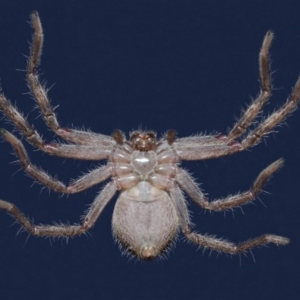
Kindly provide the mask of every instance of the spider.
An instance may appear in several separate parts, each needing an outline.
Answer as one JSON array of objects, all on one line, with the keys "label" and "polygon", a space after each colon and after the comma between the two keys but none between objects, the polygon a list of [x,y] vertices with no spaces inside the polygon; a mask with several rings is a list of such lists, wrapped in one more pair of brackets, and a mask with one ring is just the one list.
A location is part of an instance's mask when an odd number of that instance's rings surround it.
[{"label": "spider", "polygon": [[53,109],[50,104],[45,87],[41,84],[37,73],[43,44],[43,31],[38,12],[32,12],[31,21],[34,32],[27,69],[27,79],[29,87],[37,102],[47,126],[56,134],[69,143],[45,143],[39,134],[7,99],[0,93],[0,108],[32,146],[48,154],[66,158],[89,160],[108,160],[107,164],[95,169],[76,180],[67,186],[32,164],[21,141],[11,133],[4,129],[0,132],[3,138],[11,144],[25,172],[44,185],[57,192],[65,194],[72,194],[80,192],[111,178],[94,200],[88,211],[82,218],[82,224],[66,225],[35,225],[12,203],[0,199],[0,208],[9,212],[31,235],[49,237],[71,237],[85,233],[93,226],[105,207],[119,190],[119,196],[114,208],[112,223],[113,235],[125,251],[145,260],[155,258],[162,254],[175,241],[180,229],[188,240],[204,248],[231,254],[240,254],[255,247],[271,243],[278,245],[285,245],[289,243],[289,238],[267,234],[236,244],[224,240],[193,232],[183,191],[202,208],[211,211],[224,211],[251,202],[256,198],[271,175],[283,165],[283,159],[277,160],[263,170],[248,191],[209,202],[189,173],[179,166],[180,160],[202,160],[231,155],[254,146],[277,125],[296,109],[300,96],[300,77],[297,81],[291,95],[286,103],[259,124],[251,131],[247,130],[271,95],[271,80],[269,66],[269,51],[274,34],[269,30],[264,38],[259,55],[260,93],[229,132],[229,134],[205,135],[177,138],[175,131],[170,130],[158,140],[155,132],[138,130],[131,132],[128,140],[121,131],[117,130],[110,136],[60,127]]}]

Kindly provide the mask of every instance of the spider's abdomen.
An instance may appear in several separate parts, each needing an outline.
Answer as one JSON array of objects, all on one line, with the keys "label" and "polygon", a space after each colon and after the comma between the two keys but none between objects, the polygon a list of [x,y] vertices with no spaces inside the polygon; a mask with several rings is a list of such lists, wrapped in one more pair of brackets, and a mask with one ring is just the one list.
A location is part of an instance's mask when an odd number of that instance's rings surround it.
[{"label": "spider's abdomen", "polygon": [[170,244],[174,239],[178,231],[179,221],[174,205],[167,192],[157,188],[145,181],[142,181],[130,189],[123,191],[118,199],[114,209],[112,225],[114,235],[121,245],[125,247],[125,249],[143,259],[149,259],[157,257],[163,250],[167,249]]}]

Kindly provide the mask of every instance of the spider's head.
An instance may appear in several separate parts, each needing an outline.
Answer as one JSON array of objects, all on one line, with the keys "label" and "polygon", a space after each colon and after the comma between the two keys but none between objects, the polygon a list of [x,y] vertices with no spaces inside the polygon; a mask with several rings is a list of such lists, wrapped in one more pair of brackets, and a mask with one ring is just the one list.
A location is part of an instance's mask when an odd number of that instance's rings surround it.
[{"label": "spider's head", "polygon": [[156,133],[151,131],[151,132],[134,131],[130,133],[130,141],[132,148],[139,151],[146,152],[151,150],[155,150],[157,147]]}]

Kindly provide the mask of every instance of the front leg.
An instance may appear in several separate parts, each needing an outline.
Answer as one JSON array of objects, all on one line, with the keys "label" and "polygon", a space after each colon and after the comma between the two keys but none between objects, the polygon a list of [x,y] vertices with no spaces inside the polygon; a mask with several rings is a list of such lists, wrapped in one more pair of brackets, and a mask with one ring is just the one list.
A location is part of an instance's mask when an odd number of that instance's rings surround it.
[{"label": "front leg", "polygon": [[31,23],[34,30],[30,54],[28,61],[27,72],[27,78],[28,84],[38,104],[44,119],[49,128],[59,136],[68,141],[77,144],[83,144],[85,145],[97,143],[102,146],[106,146],[111,144],[111,137],[100,134],[89,132],[75,130],[68,128],[62,128],[59,124],[54,110],[49,101],[45,87],[40,83],[38,73],[37,75],[37,70],[40,63],[40,59],[42,51],[43,41],[44,37],[42,25],[39,17],[38,12],[34,11],[31,16]]},{"label": "front leg", "polygon": [[283,159],[279,159],[270,165],[261,172],[255,181],[251,189],[243,193],[237,194],[233,196],[229,196],[223,199],[213,200],[215,201],[210,202],[206,199],[201,191],[197,185],[186,171],[179,169],[176,176],[176,180],[181,188],[200,206],[205,209],[215,211],[222,211],[228,209],[248,203],[252,201],[257,197],[261,190],[263,186],[271,176],[274,173],[283,165]]},{"label": "front leg", "polygon": [[246,131],[253,122],[271,95],[271,79],[269,67],[269,51],[274,34],[270,30],[265,36],[259,56],[259,63],[261,90],[259,95],[246,110],[240,119],[230,131],[227,136],[223,135],[210,136],[212,142],[206,143],[210,139],[204,138],[200,139],[190,138],[186,138],[175,140],[173,146],[181,160],[200,160],[220,157],[233,154],[237,152],[245,150],[256,145],[279,124],[284,121],[286,117],[296,109],[300,100],[300,77],[296,82],[291,95],[285,104],[274,112],[251,131],[241,141],[237,141]]},{"label": "front leg", "polygon": [[261,109],[271,96],[271,79],[269,67],[270,62],[269,61],[269,51],[274,35],[272,31],[268,31],[264,38],[262,46],[259,55],[259,68],[261,89],[259,95],[247,109],[242,116],[231,130],[228,136],[229,140],[233,140],[238,138],[244,133],[251,123],[256,117]]},{"label": "front leg", "polygon": [[[32,42],[30,55],[28,60],[27,73],[27,78],[28,84],[35,98],[38,103],[46,123],[58,136],[72,143],[83,145],[94,145],[96,144],[101,147],[111,146],[114,142],[112,137],[87,131],[83,131],[60,127],[55,114],[54,110],[51,105],[47,95],[47,92],[39,80],[37,70],[40,60],[42,50],[43,38],[43,32],[41,23],[37,12],[33,12],[31,16],[32,25],[34,29],[33,42]],[[0,108],[5,114],[16,126],[24,135],[29,142],[34,146],[43,151],[45,151],[45,144],[38,132],[30,125],[26,119],[6,98],[3,93],[0,93]]]}]

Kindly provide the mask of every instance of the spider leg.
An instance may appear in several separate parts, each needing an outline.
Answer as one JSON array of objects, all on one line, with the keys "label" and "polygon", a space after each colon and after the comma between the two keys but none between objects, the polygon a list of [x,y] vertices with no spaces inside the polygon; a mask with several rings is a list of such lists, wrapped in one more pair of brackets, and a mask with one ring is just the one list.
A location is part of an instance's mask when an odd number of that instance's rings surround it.
[{"label": "spider leg", "polygon": [[[181,152],[185,151],[190,153],[191,158],[186,159],[205,159],[225,155],[229,155],[233,153],[237,147],[231,147],[237,144],[234,140],[240,136],[248,127],[270,97],[271,95],[271,81],[269,67],[269,51],[274,34],[270,31],[268,31],[264,39],[259,56],[259,65],[261,89],[259,96],[255,99],[235,125],[227,136],[223,135],[199,136],[189,137],[178,139],[175,144],[179,151]],[[197,155],[195,152],[202,152]],[[193,158],[194,154],[198,158]]]},{"label": "spider leg", "polygon": [[268,31],[264,38],[262,46],[259,55],[259,67],[261,88],[259,96],[257,97],[244,113],[242,117],[238,121],[232,129],[228,135],[228,140],[233,140],[241,136],[243,132],[247,129],[253,120],[257,115],[264,105],[267,102],[271,95],[271,79],[269,67],[269,51],[274,35],[272,31]]},{"label": "spider leg", "polygon": [[[30,143],[41,151],[50,153],[51,154],[65,157],[69,157],[58,154],[64,151],[59,151],[53,148],[58,148],[59,144],[53,143],[47,145],[37,131],[28,122],[22,114],[6,99],[4,95],[0,93],[0,108],[4,113],[17,127],[24,135],[28,141]],[[70,140],[68,141],[74,142],[78,145],[88,147],[95,149],[89,152],[93,153],[97,153],[99,148],[107,149],[111,150],[115,144],[115,140],[111,137],[99,134],[92,133],[63,128],[59,128],[57,134],[61,136],[58,132],[63,133],[63,132],[72,133],[72,135],[76,136],[76,139]],[[86,159],[84,155],[79,159]],[[99,158],[92,158],[97,160]]]},{"label": "spider leg", "polygon": [[285,104],[283,105],[262,122],[243,139],[240,143],[236,139],[240,137],[247,129],[261,110],[264,105],[271,96],[271,79],[269,67],[269,51],[273,37],[273,33],[269,30],[264,39],[259,56],[259,64],[261,91],[259,95],[248,108],[240,119],[231,130],[227,136],[223,135],[184,138],[176,140],[173,145],[180,158],[184,160],[198,160],[214,158],[233,154],[237,152],[245,150],[257,144],[263,137],[269,133],[291,113],[295,110],[300,100],[300,78],[298,78],[291,95]]},{"label": "spider leg", "polygon": [[185,160],[201,160],[220,157],[222,156],[229,155],[245,150],[255,145],[266,135],[271,132],[273,128],[281,122],[291,113],[296,109],[300,99],[300,77],[294,87],[291,95],[284,105],[274,112],[245,137],[241,142],[231,140],[227,137],[222,135],[216,136],[212,139],[210,143],[206,143],[201,144],[201,140],[185,138],[177,140],[172,144],[180,159]]},{"label": "spider leg", "polygon": [[8,118],[12,119],[11,120],[24,135],[28,141],[30,143],[37,148],[45,152],[44,147],[44,143],[41,137],[38,132],[34,129],[22,115],[5,97],[4,95],[0,93],[0,108]]},{"label": "spider leg", "polygon": [[291,241],[288,238],[280,236],[269,234],[265,234],[255,238],[247,240],[247,241],[236,244],[220,239],[213,237],[203,235],[190,231],[188,228],[187,230],[183,230],[183,232],[188,239],[194,243],[199,245],[203,247],[218,251],[219,252],[223,252],[234,255],[238,254],[243,253],[255,247],[261,246],[272,243],[278,245],[286,245]]},{"label": "spider leg", "polygon": [[9,213],[21,224],[23,228],[33,235],[37,236],[56,237],[70,237],[84,233],[92,227],[107,204],[114,195],[117,189],[114,183],[110,181],[104,188],[101,192],[96,198],[88,212],[84,217],[81,225],[36,225],[29,220],[15,205],[11,203],[6,201],[0,200],[0,209],[6,210]]},{"label": "spider leg", "polygon": [[291,95],[284,105],[282,105],[279,109],[274,112],[267,118],[244,139],[241,141],[242,149],[240,150],[244,150],[248,148],[257,144],[261,140],[263,136],[271,132],[272,129],[281,122],[291,113],[296,109],[298,104],[300,100],[300,79],[299,77],[294,87]]},{"label": "spider leg", "polygon": [[[60,193],[71,194],[79,192],[86,189],[107,179],[112,175],[111,167],[110,165],[106,165],[96,169],[73,182],[68,186],[66,186],[61,182],[51,176],[41,169],[32,164],[24,147],[21,141],[17,139],[14,135],[3,129],[0,129],[0,133],[6,141],[10,143],[19,159],[22,167],[28,174],[38,181],[42,183],[53,190]],[[75,147],[84,147],[80,146],[72,145]]]},{"label": "spider leg", "polygon": [[[41,137],[38,133],[16,109],[4,96],[3,94],[0,94],[0,108],[15,124],[21,131],[25,136],[30,143],[39,149],[49,154],[69,158],[91,160],[97,160],[106,159],[111,151],[115,143],[113,138],[109,138],[109,143],[108,141],[98,144],[96,140],[88,145],[71,145],[61,144],[55,143],[45,144]],[[7,131],[1,128],[1,132],[4,136]]]},{"label": "spider leg", "polygon": [[82,160],[99,160],[108,159],[109,156],[113,148],[113,147],[109,146],[101,147],[97,146],[93,146],[68,144],[63,144],[51,143],[45,145],[45,150],[48,154],[61,157],[77,159]]},{"label": "spider leg", "polygon": [[261,90],[258,96],[248,108],[229,133],[228,136],[223,135],[215,136],[201,136],[189,137],[180,139],[180,143],[190,144],[193,143],[199,143],[206,146],[214,144],[220,144],[220,143],[232,141],[239,137],[246,130],[262,108],[271,96],[271,82],[269,66],[269,52],[272,41],[274,36],[273,32],[268,31],[264,39],[259,55],[259,70],[260,78]]},{"label": "spider leg", "polygon": [[200,206],[205,209],[215,211],[220,211],[228,209],[248,203],[254,200],[260,192],[264,185],[274,172],[276,172],[283,164],[283,159],[279,159],[271,164],[260,173],[254,183],[252,187],[248,191],[221,199],[213,200],[215,201],[210,202],[206,199],[201,191],[197,185],[188,173],[182,169],[179,170],[175,178],[181,188]]},{"label": "spider leg", "polygon": [[181,228],[184,234],[190,241],[203,247],[218,251],[219,252],[223,252],[231,254],[239,254],[258,246],[261,246],[266,244],[273,243],[277,245],[286,245],[291,241],[287,238],[275,235],[265,234],[259,237],[237,244],[232,243],[224,240],[213,237],[203,235],[196,233],[191,230],[190,222],[186,207],[184,198],[178,186],[174,185],[170,190],[170,196],[177,209],[180,218]]},{"label": "spider leg", "polygon": [[[213,137],[215,141],[206,144],[202,144],[201,141],[198,143],[196,139],[191,140],[191,142],[182,141],[182,139],[179,139],[173,143],[173,147],[181,160],[202,160],[220,157],[233,154],[239,151],[241,151],[242,147],[240,143],[235,141],[231,141],[229,142],[226,136],[220,135],[220,139],[218,136]],[[187,138],[183,138],[186,140]]]},{"label": "spider leg", "polygon": [[[31,16],[31,22],[34,29],[33,40],[31,47],[30,55],[28,60],[27,73],[27,78],[28,84],[35,98],[38,103],[44,119],[49,128],[59,136],[64,139],[75,144],[90,145],[98,144],[98,147],[105,146],[110,146],[113,142],[110,136],[103,135],[85,131],[81,131],[68,128],[64,128],[60,127],[53,109],[47,96],[47,92],[39,81],[37,70],[40,60],[42,50],[43,38],[43,32],[41,23],[37,12],[33,12]],[[0,108],[11,120],[25,136],[29,142],[39,149],[44,151],[44,144],[42,139],[38,133],[6,98],[3,94],[0,94]]]},{"label": "spider leg", "polygon": [[45,121],[49,128],[59,136],[64,139],[70,142],[77,144],[93,144],[96,142],[101,145],[107,145],[111,144],[111,137],[99,134],[94,133],[75,130],[67,128],[61,128],[57,120],[54,110],[51,106],[45,88],[41,84],[38,77],[37,70],[40,63],[40,59],[42,51],[43,41],[44,37],[41,22],[38,14],[36,11],[31,14],[31,23],[34,30],[33,39],[31,47],[30,55],[28,60],[27,73],[27,78],[28,84],[35,98],[38,103],[42,113]]}]

